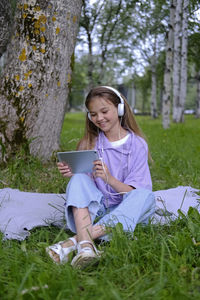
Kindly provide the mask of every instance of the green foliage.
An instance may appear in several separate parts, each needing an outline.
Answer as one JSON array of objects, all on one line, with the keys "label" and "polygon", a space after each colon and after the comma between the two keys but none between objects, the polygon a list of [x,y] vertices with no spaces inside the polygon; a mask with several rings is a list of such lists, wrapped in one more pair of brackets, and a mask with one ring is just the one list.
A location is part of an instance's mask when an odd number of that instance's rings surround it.
[{"label": "green foliage", "polygon": [[[77,72],[74,76],[72,94],[71,93],[72,104],[76,106],[77,101],[82,104],[83,89],[87,88],[87,82],[91,86],[101,84],[114,85],[118,84],[131,85],[133,77],[138,76],[137,81],[142,80],[137,86],[137,108],[143,111],[149,111],[150,99],[151,80],[149,76],[151,65],[151,60],[154,50],[154,42],[156,39],[156,54],[157,58],[156,75],[158,83],[157,91],[158,99],[161,100],[161,95],[163,91],[163,81],[165,56],[164,54],[169,26],[170,4],[170,0],[142,1],[127,1],[123,0],[95,1],[92,5],[89,0],[85,0],[81,18],[78,45],[77,49],[82,47],[82,52],[77,50],[77,56],[75,65],[78,64],[77,68]],[[189,40],[188,46],[189,68],[195,66],[196,70],[199,70],[199,21],[194,13],[199,7],[199,1],[193,0],[189,4],[189,28],[188,32]],[[189,87],[185,109],[190,109],[195,108],[195,93],[193,92],[196,87],[193,80]],[[92,69],[88,73],[89,60],[92,60]],[[158,104],[158,111],[161,107],[160,102]],[[130,84],[126,80],[129,76]],[[80,74],[83,74],[80,81]],[[88,59],[86,64],[86,54]],[[149,87],[145,90],[147,84]]]},{"label": "green foliage", "polygon": [[[99,249],[103,251],[103,255],[98,266],[81,271],[73,270],[69,264],[60,266],[53,263],[47,256],[45,252],[45,247],[57,241],[66,239],[71,233],[52,227],[32,229],[31,236],[23,242],[13,241],[0,241],[0,256],[1,260],[0,277],[0,299],[57,299],[100,299],[104,300],[113,299],[175,299],[199,299],[200,283],[200,259],[199,255],[200,245],[200,215],[196,209],[191,208],[186,216],[180,210],[178,219],[169,225],[157,225],[137,226],[133,236],[129,234],[124,233],[120,224],[112,231],[112,240],[108,243],[98,244]],[[154,190],[165,189],[182,185],[190,185],[200,189],[199,135],[200,121],[187,116],[185,124],[173,124],[169,130],[162,130],[161,120],[152,120],[147,117],[137,117],[137,121],[146,134],[154,163],[150,164],[154,186]],[[0,188],[6,187],[19,188],[26,191],[59,193],[64,192],[67,181],[60,176],[55,165],[55,156],[48,164],[44,164],[38,160],[21,152],[6,165],[1,165],[0,178]],[[61,137],[61,150],[70,150],[75,149],[77,141],[83,135],[84,115],[80,114],[66,114]]]}]

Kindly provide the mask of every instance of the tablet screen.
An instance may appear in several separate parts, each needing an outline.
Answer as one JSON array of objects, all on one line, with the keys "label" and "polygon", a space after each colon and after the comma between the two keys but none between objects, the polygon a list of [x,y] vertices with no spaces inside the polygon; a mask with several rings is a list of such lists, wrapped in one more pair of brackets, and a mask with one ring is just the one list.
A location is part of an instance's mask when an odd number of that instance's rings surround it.
[{"label": "tablet screen", "polygon": [[89,173],[93,172],[93,161],[99,159],[97,150],[84,150],[82,151],[76,151],[62,152],[58,152],[57,155],[59,161],[62,162],[67,163],[70,167],[72,171],[73,174],[78,173]]}]

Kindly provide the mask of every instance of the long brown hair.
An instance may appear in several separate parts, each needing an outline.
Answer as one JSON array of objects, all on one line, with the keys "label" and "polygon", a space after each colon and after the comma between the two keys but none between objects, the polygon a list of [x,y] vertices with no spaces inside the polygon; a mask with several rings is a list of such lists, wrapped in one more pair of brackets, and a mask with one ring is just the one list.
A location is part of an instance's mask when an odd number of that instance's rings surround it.
[{"label": "long brown hair", "polygon": [[[94,148],[96,139],[97,135],[98,137],[99,129],[90,120],[86,115],[85,132],[83,138],[80,140],[77,146],[77,149],[82,150],[88,150]],[[86,98],[85,104],[87,111],[89,108],[89,104],[95,96],[96,97],[101,97],[111,102],[117,107],[119,103],[121,103],[120,99],[113,90],[110,89],[103,86],[98,86],[92,89],[91,89],[89,93]],[[137,123],[128,103],[124,96],[120,94],[124,101],[125,110],[124,108],[124,114],[121,118],[121,126],[126,129],[128,129],[132,131],[137,135],[145,139],[144,135],[141,130],[138,124]]]}]

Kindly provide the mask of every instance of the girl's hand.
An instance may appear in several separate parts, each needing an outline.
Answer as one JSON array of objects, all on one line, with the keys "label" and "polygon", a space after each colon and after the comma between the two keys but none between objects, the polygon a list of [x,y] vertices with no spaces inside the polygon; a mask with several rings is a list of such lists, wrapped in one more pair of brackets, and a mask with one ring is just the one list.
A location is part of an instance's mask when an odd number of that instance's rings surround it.
[{"label": "girl's hand", "polygon": [[95,177],[99,177],[103,179],[104,181],[104,182],[108,183],[111,176],[111,175],[105,163],[102,163],[104,162],[100,160],[96,160],[92,163],[94,164],[93,171],[93,176]]},{"label": "girl's hand", "polygon": [[67,164],[60,162],[58,163],[57,164],[58,168],[61,174],[65,177],[71,177],[73,175],[70,168]]}]

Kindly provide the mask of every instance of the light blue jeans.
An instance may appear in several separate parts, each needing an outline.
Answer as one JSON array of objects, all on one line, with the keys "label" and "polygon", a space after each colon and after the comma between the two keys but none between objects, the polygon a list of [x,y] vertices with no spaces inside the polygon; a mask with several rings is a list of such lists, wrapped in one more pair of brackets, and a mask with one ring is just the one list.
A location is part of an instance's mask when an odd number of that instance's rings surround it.
[{"label": "light blue jeans", "polygon": [[72,206],[79,208],[83,208],[88,207],[92,223],[93,225],[97,216],[100,218],[96,224],[99,225],[103,225],[113,227],[118,223],[122,224],[124,231],[129,231],[133,232],[135,228],[136,224],[141,223],[147,224],[150,217],[154,214],[155,210],[155,198],[153,192],[149,190],[145,189],[135,189],[125,194],[121,203],[118,205],[107,208],[103,205],[103,201],[104,197],[102,193],[96,186],[94,182],[88,175],[84,174],[75,174],[70,180],[67,186],[66,195],[66,199],[65,214],[66,218],[67,226],[72,232],[76,233],[76,229],[73,215],[72,210]]}]

